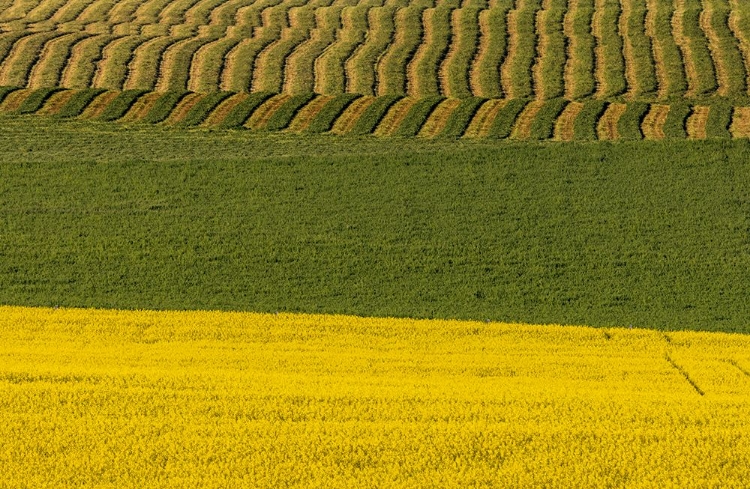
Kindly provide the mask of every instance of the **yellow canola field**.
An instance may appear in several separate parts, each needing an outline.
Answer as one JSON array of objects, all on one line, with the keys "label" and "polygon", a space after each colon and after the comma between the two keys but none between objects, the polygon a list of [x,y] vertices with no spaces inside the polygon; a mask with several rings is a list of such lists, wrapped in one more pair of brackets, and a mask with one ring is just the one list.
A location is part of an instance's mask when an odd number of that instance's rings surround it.
[{"label": "yellow canola field", "polygon": [[449,321],[363,318],[341,316],[204,312],[158,312],[0,307],[0,487],[207,487],[310,488],[545,487],[747,487],[750,476],[750,337],[730,334],[548,326]]}]

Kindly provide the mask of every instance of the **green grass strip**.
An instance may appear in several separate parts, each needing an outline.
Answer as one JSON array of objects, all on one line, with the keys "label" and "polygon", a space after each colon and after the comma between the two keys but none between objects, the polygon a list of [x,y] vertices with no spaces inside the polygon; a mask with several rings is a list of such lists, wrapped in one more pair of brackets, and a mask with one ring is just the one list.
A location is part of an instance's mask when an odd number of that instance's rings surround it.
[{"label": "green grass strip", "polygon": [[663,131],[666,138],[673,139],[682,139],[687,138],[686,121],[692,110],[692,108],[690,104],[683,102],[672,102],[669,111],[663,127]]},{"label": "green grass strip", "polygon": [[437,105],[446,98],[440,96],[434,96],[421,99],[414,104],[401,122],[399,126],[394,133],[395,136],[406,137],[412,137],[416,135],[424,124],[427,119]]},{"label": "green grass strip", "polygon": [[305,130],[308,133],[320,133],[330,131],[335,121],[353,101],[361,96],[357,94],[341,94],[331,100],[318,112]]},{"label": "green grass strip", "polygon": [[264,129],[268,131],[276,131],[284,129],[289,125],[291,121],[300,109],[314,98],[316,94],[310,93],[292,96],[277,109],[269,118]]},{"label": "green grass strip", "polygon": [[101,121],[113,121],[119,119],[124,116],[131,107],[137,100],[141,96],[148,92],[145,90],[132,89],[134,90],[126,90],[117,95],[107,106],[97,119]]},{"label": "green grass strip", "polygon": [[748,225],[750,185],[750,140],[682,140],[552,144],[533,142],[382,138],[352,138],[257,132],[191,132],[160,126],[106,124],[35,117],[0,117],[0,304],[148,309],[194,309],[342,313],[369,316],[432,317],[521,322],[750,332]]},{"label": "green grass strip", "polygon": [[715,102],[710,105],[710,108],[706,123],[706,134],[707,138],[716,138],[727,139],[731,138],[731,133],[729,129],[732,120],[733,108],[732,104],[727,102]]},{"label": "green grass strip", "polygon": [[39,110],[49,98],[51,95],[64,89],[58,87],[56,88],[43,88],[35,90],[29,95],[28,95],[15,112],[19,114],[30,114]]},{"label": "green grass strip", "polygon": [[233,94],[232,92],[218,92],[208,94],[199,101],[188,113],[183,120],[176,125],[180,126],[196,126],[203,122],[208,116],[220,103]]},{"label": "green grass strip", "polygon": [[568,101],[561,98],[547,100],[537,113],[532,122],[530,128],[530,139],[535,140],[540,140],[551,139],[553,136],[555,124],[558,117],[567,105]]},{"label": "green grass strip", "polygon": [[20,87],[8,86],[2,86],[4,87],[0,87],[0,103],[11,93],[20,89],[22,88]]},{"label": "green grass strip", "polygon": [[220,128],[228,129],[233,128],[240,128],[258,107],[264,103],[267,99],[274,95],[272,92],[256,92],[249,94],[248,97],[232,109],[218,126]]},{"label": "green grass strip", "polygon": [[574,140],[587,141],[598,140],[597,130],[597,126],[601,116],[605,111],[607,106],[606,102],[598,100],[590,100],[585,102],[583,107],[576,118],[573,124],[574,136]]},{"label": "green grass strip", "polygon": [[530,101],[523,99],[510,99],[499,111],[488,133],[488,137],[504,139],[509,137],[512,131],[515,122],[518,116]]},{"label": "green grass strip", "polygon": [[642,121],[649,111],[649,104],[642,102],[634,102],[628,104],[626,109],[618,121],[618,133],[621,139],[628,140],[634,140],[643,139],[643,134],[641,128]]},{"label": "green grass strip", "polygon": [[444,129],[439,135],[439,137],[452,138],[459,138],[463,135],[477,111],[486,100],[486,99],[478,97],[471,97],[462,100],[459,106],[453,112],[450,116],[448,121]]},{"label": "green grass strip", "polygon": [[180,90],[166,92],[156,101],[147,115],[143,118],[142,122],[154,124],[164,121],[168,117],[178,104],[189,92]]},{"label": "green grass strip", "polygon": [[399,100],[404,97],[397,95],[384,95],[376,98],[362,114],[352,128],[349,134],[356,135],[363,135],[372,133],[390,108]]},{"label": "green grass strip", "polygon": [[54,117],[61,118],[72,118],[81,115],[87,106],[99,95],[105,91],[104,89],[92,88],[77,90],[75,94],[68,101]]}]

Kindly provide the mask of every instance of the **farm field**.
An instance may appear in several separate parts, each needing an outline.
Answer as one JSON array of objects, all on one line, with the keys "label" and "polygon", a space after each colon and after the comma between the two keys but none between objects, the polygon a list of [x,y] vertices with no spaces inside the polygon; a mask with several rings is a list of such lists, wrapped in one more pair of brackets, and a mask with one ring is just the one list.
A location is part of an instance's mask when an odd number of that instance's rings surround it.
[{"label": "farm field", "polygon": [[2,481],[9,486],[226,487],[446,487],[513,486],[536,487],[743,487],[750,462],[750,336],[688,332],[665,333],[640,329],[568,327],[474,322],[380,319],[317,315],[89,310],[1,307],[0,312],[0,421]]},{"label": "farm field", "polygon": [[321,312],[376,316],[488,319],[510,322],[575,324],[748,332],[750,261],[748,230],[750,183],[750,143],[739,140],[692,142],[547,143],[358,138],[137,127],[85,122],[60,123],[31,115],[0,120],[0,304],[124,308]]},{"label": "farm field", "polygon": [[750,4],[734,0],[365,0],[228,0],[5,0],[0,11],[0,113],[31,113],[112,121],[218,126],[258,130],[396,136],[590,140],[750,137]]},{"label": "farm field", "polygon": [[602,487],[746,487],[750,473],[750,2],[742,0],[0,0],[0,487],[300,487],[337,488]]}]

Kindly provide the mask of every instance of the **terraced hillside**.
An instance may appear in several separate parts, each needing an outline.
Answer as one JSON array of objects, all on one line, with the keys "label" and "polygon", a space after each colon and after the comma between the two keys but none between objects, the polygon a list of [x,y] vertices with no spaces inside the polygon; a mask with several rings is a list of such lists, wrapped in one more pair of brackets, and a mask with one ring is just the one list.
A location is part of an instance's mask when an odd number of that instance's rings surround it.
[{"label": "terraced hillside", "polygon": [[[748,136],[746,107],[750,104],[750,4],[736,0],[371,0],[1,0],[0,5],[0,86],[5,87],[2,110],[137,121],[240,126],[252,128],[431,136],[485,136],[542,139],[592,139]],[[77,92],[54,93],[55,88],[73,89]],[[14,87],[41,91],[10,91]]]}]

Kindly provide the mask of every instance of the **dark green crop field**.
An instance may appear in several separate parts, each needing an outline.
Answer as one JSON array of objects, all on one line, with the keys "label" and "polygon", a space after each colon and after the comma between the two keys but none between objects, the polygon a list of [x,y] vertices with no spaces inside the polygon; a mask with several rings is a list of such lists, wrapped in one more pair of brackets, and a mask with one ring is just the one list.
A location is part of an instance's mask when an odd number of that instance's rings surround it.
[{"label": "dark green crop field", "polygon": [[750,144],[746,140],[572,143],[353,138],[119,126],[105,123],[61,122],[38,117],[0,118],[0,304],[172,309],[213,309],[322,312],[367,315],[486,319],[538,323],[638,326],[668,329],[698,329],[750,332]]}]

